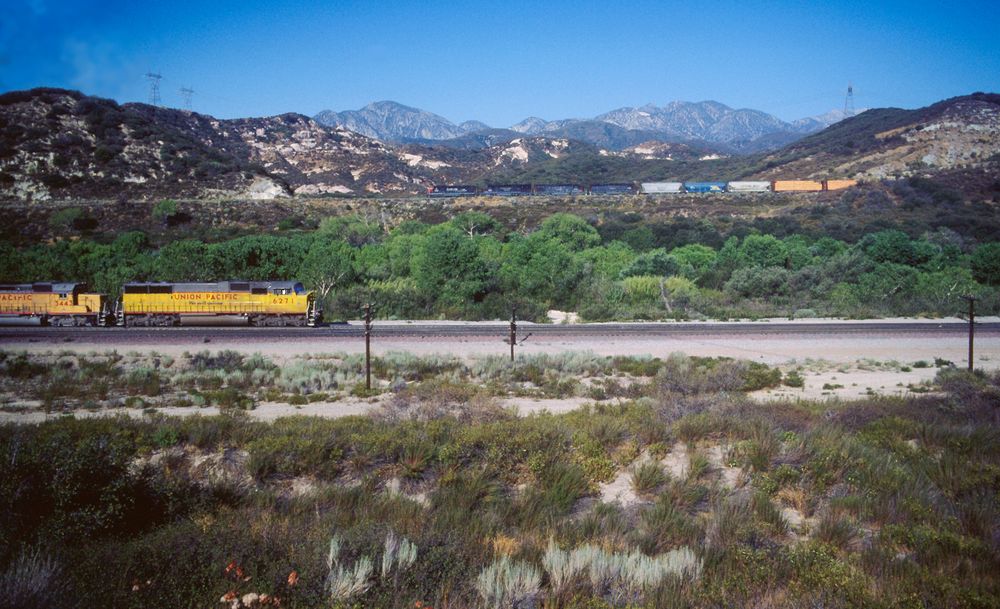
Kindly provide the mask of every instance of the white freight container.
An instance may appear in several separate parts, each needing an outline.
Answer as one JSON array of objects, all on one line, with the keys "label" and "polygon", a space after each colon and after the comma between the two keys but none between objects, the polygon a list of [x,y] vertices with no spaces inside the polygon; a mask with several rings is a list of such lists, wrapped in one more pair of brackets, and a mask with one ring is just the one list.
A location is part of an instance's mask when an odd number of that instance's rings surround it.
[{"label": "white freight container", "polygon": [[768,181],[732,181],[728,183],[727,190],[730,192],[765,192],[771,190],[771,183]]},{"label": "white freight container", "polygon": [[683,193],[683,184],[680,182],[649,182],[641,184],[641,194],[648,194]]}]

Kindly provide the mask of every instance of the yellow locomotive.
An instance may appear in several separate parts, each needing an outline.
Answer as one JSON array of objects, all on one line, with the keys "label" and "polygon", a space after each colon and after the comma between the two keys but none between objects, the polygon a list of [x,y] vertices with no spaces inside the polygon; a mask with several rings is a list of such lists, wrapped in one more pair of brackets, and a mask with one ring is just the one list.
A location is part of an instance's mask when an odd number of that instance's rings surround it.
[{"label": "yellow locomotive", "polygon": [[86,292],[86,284],[65,282],[39,282],[28,284],[8,284],[0,285],[0,319],[37,319],[42,325],[65,326],[106,326],[109,321],[109,310],[107,297],[103,294]]},{"label": "yellow locomotive", "polygon": [[322,311],[313,291],[307,291],[301,283],[292,281],[224,281],[213,283],[129,283],[124,285],[122,297],[116,307],[115,314],[117,324],[121,326],[179,326],[182,317],[198,317],[237,316],[245,318],[251,326],[315,326],[322,321]]}]

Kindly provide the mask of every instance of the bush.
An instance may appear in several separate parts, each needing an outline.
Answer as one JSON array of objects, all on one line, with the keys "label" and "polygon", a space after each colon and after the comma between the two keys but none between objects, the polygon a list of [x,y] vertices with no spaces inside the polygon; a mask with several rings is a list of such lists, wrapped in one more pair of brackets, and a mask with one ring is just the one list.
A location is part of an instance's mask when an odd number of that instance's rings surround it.
[{"label": "bush", "polygon": [[152,210],[152,219],[163,222],[167,221],[169,217],[174,216],[178,211],[178,206],[176,201],[169,199],[164,199],[155,204]]},{"label": "bush", "polygon": [[67,207],[54,212],[49,216],[48,222],[51,227],[56,228],[68,228],[73,226],[78,222],[83,219],[85,215],[82,209],[75,207]]},{"label": "bush", "polygon": [[632,486],[638,495],[652,495],[667,482],[667,475],[661,465],[655,462],[648,461],[639,465],[633,469],[631,477]]},{"label": "bush", "polygon": [[798,370],[793,370],[786,373],[785,377],[782,382],[785,386],[796,388],[803,388],[805,383],[803,378]]}]

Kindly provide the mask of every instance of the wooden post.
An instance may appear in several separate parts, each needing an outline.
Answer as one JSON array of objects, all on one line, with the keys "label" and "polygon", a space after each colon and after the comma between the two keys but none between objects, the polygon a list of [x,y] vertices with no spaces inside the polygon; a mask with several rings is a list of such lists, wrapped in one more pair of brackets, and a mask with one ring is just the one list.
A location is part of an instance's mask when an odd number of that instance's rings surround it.
[{"label": "wooden post", "polygon": [[372,321],[371,314],[371,309],[372,305],[369,303],[364,305],[364,310],[365,330],[364,334],[365,338],[365,360],[366,382],[366,390],[371,391],[371,361],[370,342]]},{"label": "wooden post", "polygon": [[966,296],[969,306],[968,316],[969,326],[968,349],[968,369],[971,373],[974,369],[974,334],[975,312],[975,302],[976,298],[973,296]]},{"label": "wooden post", "polygon": [[509,337],[510,351],[510,359],[513,365],[515,357],[515,352],[514,348],[516,343],[516,333],[517,329],[516,318],[516,307],[512,307],[512,311],[510,325],[510,333]]}]

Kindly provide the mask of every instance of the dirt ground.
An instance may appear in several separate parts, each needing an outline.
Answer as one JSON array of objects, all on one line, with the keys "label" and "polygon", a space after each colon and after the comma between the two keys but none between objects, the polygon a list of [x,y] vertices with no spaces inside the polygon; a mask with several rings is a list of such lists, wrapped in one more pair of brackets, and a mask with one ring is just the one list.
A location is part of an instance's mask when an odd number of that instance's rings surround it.
[{"label": "dirt ground", "polygon": [[[963,336],[931,334],[893,336],[745,335],[665,338],[661,337],[611,336],[602,339],[534,336],[520,347],[520,353],[558,353],[568,351],[590,351],[602,355],[649,355],[662,358],[676,352],[694,356],[721,356],[759,361],[779,368],[786,374],[795,370],[803,380],[802,388],[784,386],[751,394],[756,400],[849,400],[874,395],[902,395],[925,392],[938,370],[934,362],[949,361],[960,367],[967,366],[967,341]],[[122,353],[155,351],[176,356],[186,352],[231,349],[246,353],[262,353],[278,362],[305,353],[364,353],[363,339],[326,337],[312,345],[251,342],[235,333],[233,337],[207,343],[142,345],[75,342],[70,343],[4,342],[0,348],[10,351],[44,352],[49,351],[101,352],[113,349]],[[387,338],[373,342],[374,354],[400,350],[420,355],[441,354],[466,358],[506,353],[507,347],[498,336],[494,342],[481,337]],[[250,415],[264,421],[292,415],[335,417],[368,413],[378,407],[379,399],[349,399],[299,406],[262,402]],[[508,398],[503,401],[523,416],[544,411],[555,413],[570,411],[593,400],[579,397],[563,399]],[[1000,337],[988,335],[976,338],[976,368],[991,370],[1000,369]],[[0,410],[0,421],[36,422],[51,416],[34,409],[17,412]],[[216,414],[215,408],[159,409],[164,415]],[[140,409],[113,411],[79,411],[76,416],[104,416],[118,412],[132,416],[144,416]]]}]

